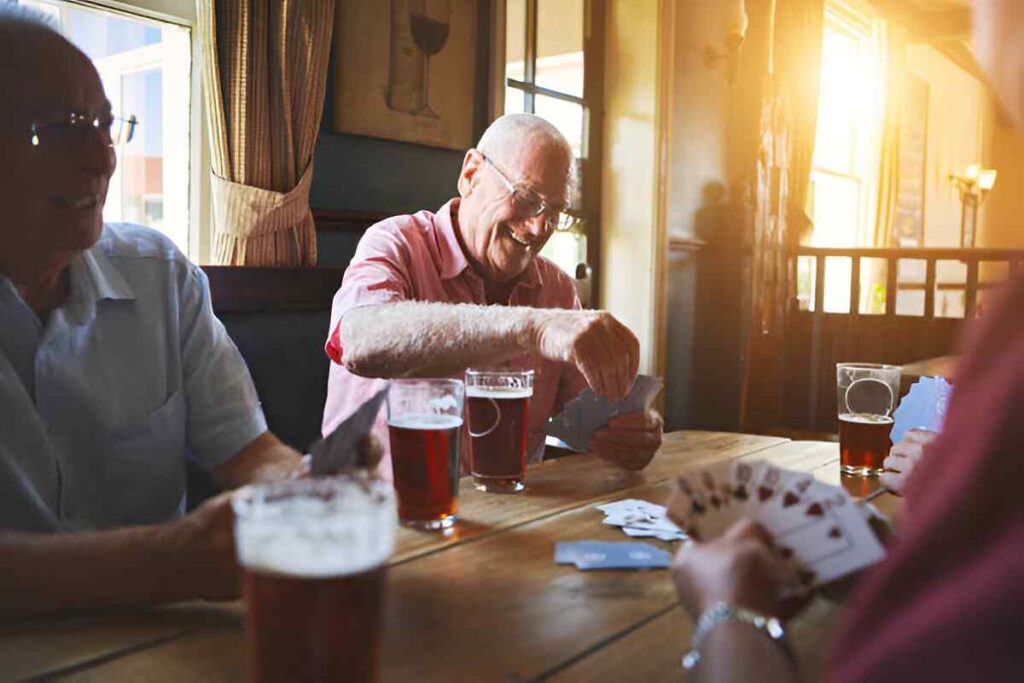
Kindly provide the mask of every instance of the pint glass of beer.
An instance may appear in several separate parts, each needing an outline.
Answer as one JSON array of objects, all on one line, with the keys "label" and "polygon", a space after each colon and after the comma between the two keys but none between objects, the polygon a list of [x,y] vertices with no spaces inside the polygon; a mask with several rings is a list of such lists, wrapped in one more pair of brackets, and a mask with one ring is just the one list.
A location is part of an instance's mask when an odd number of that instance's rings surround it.
[{"label": "pint glass of beer", "polygon": [[464,384],[461,380],[439,379],[391,381],[387,399],[389,436],[394,482],[398,497],[398,514],[401,524],[415,528],[434,530],[448,528],[455,523],[460,469],[459,460],[459,436],[463,422]]},{"label": "pint glass of beer", "polygon": [[841,471],[847,474],[863,476],[878,476],[883,470],[882,463],[892,446],[889,435],[893,425],[892,413],[898,400],[900,385],[900,370],[899,366],[859,363],[842,363],[837,365],[837,396],[841,461]]},{"label": "pint glass of beer", "polygon": [[387,561],[393,550],[397,523],[392,487],[359,474],[316,479],[303,479],[245,487],[233,496],[236,553],[243,573],[243,596],[245,601],[246,665],[248,681],[302,680],[307,681],[375,681],[378,673],[379,629]]},{"label": "pint glass of beer", "polygon": [[523,490],[526,463],[529,420],[529,405],[533,390],[534,371],[530,370],[514,371],[494,371],[469,369],[466,374],[466,397],[472,458],[471,469],[476,488],[486,492],[513,493]]}]

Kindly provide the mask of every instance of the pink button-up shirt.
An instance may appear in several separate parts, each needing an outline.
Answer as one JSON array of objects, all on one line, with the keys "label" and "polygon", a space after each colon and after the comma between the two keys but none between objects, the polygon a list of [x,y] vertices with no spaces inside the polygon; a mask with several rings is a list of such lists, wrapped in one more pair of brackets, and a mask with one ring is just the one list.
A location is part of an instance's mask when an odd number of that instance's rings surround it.
[{"label": "pink button-up shirt", "polygon": [[[343,366],[344,350],[341,344],[340,325],[345,314],[353,308],[404,301],[486,304],[483,281],[472,269],[456,237],[451,213],[458,209],[458,200],[454,198],[435,212],[421,211],[415,214],[391,217],[370,227],[359,242],[355,256],[345,272],[342,285],[333,301],[330,331],[325,350],[332,360],[322,430],[326,435],[383,386],[384,380],[365,378],[352,374]],[[531,463],[542,458],[546,423],[565,402],[587,386],[585,379],[571,364],[550,361],[531,355],[503,361],[501,367],[534,369],[534,392],[530,405],[529,450]],[[549,260],[537,255],[520,276],[511,294],[509,305],[542,308],[579,309],[580,304],[571,278]],[[390,452],[386,422],[386,410],[382,410],[372,430],[386,449],[380,473],[391,480]],[[461,440],[463,464],[469,463],[469,437],[464,428]]]}]

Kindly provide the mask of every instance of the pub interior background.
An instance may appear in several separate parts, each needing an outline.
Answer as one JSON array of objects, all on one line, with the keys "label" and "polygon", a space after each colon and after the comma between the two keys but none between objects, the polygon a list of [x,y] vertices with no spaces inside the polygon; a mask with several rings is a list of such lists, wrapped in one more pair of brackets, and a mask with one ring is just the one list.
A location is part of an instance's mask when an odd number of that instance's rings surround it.
[{"label": "pub interior background", "polygon": [[[799,435],[835,432],[833,363],[852,360],[901,364],[951,353],[958,322],[983,310],[988,289],[1024,260],[1023,196],[1008,190],[1024,181],[1024,139],[1002,118],[970,52],[970,0],[476,0],[474,11],[476,58],[457,77],[473,84],[473,139],[502,111],[548,111],[578,151],[580,190],[573,208],[584,221],[578,233],[557,235],[548,251],[579,281],[591,307],[606,308],[636,332],[641,344],[641,372],[664,376],[666,430],[699,428]],[[331,49],[309,196],[316,227],[316,265],[217,260],[210,180],[209,127],[196,4],[172,0],[20,0],[59,17],[66,32],[93,57],[114,96],[139,109],[143,148],[122,160],[113,217],[161,227],[210,272],[215,304],[250,364],[262,396],[281,396],[286,383],[300,400],[269,398],[270,427],[302,449],[318,430],[327,373],[322,347],[330,298],[364,228],[382,216],[437,208],[453,196],[464,152],[334,131],[337,53]]]}]

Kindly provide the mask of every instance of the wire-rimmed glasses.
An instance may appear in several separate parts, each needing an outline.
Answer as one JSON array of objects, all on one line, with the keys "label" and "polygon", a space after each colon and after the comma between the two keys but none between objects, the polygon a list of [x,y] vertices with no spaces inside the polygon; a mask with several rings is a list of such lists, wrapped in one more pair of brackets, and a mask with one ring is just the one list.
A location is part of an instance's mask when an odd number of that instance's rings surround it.
[{"label": "wire-rimmed glasses", "polygon": [[510,194],[510,199],[514,208],[519,215],[528,218],[532,218],[545,214],[545,229],[567,231],[576,226],[579,221],[577,217],[565,212],[564,208],[549,206],[537,193],[521,184],[514,183],[504,172],[485,155],[481,154],[485,162],[497,175]]},{"label": "wire-rimmed glasses", "polygon": [[30,126],[30,144],[35,147],[48,146],[51,141],[57,146],[66,147],[79,147],[90,132],[105,133],[109,138],[109,144],[116,147],[132,140],[139,122],[135,116],[121,117],[108,112],[99,114],[71,111],[65,118],[47,123],[33,122]]}]

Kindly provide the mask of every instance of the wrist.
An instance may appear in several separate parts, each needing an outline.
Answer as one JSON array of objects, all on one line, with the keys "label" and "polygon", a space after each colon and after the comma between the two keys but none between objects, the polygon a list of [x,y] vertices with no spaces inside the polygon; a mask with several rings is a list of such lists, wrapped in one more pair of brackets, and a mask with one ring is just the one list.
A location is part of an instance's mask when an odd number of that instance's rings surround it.
[{"label": "wrist", "polygon": [[764,638],[777,646],[792,660],[793,654],[786,640],[785,628],[780,620],[749,609],[722,601],[717,601],[703,610],[697,620],[690,650],[683,655],[681,663],[684,669],[692,671],[701,660],[703,647],[711,634],[727,627],[734,628],[741,626],[760,632]]}]

